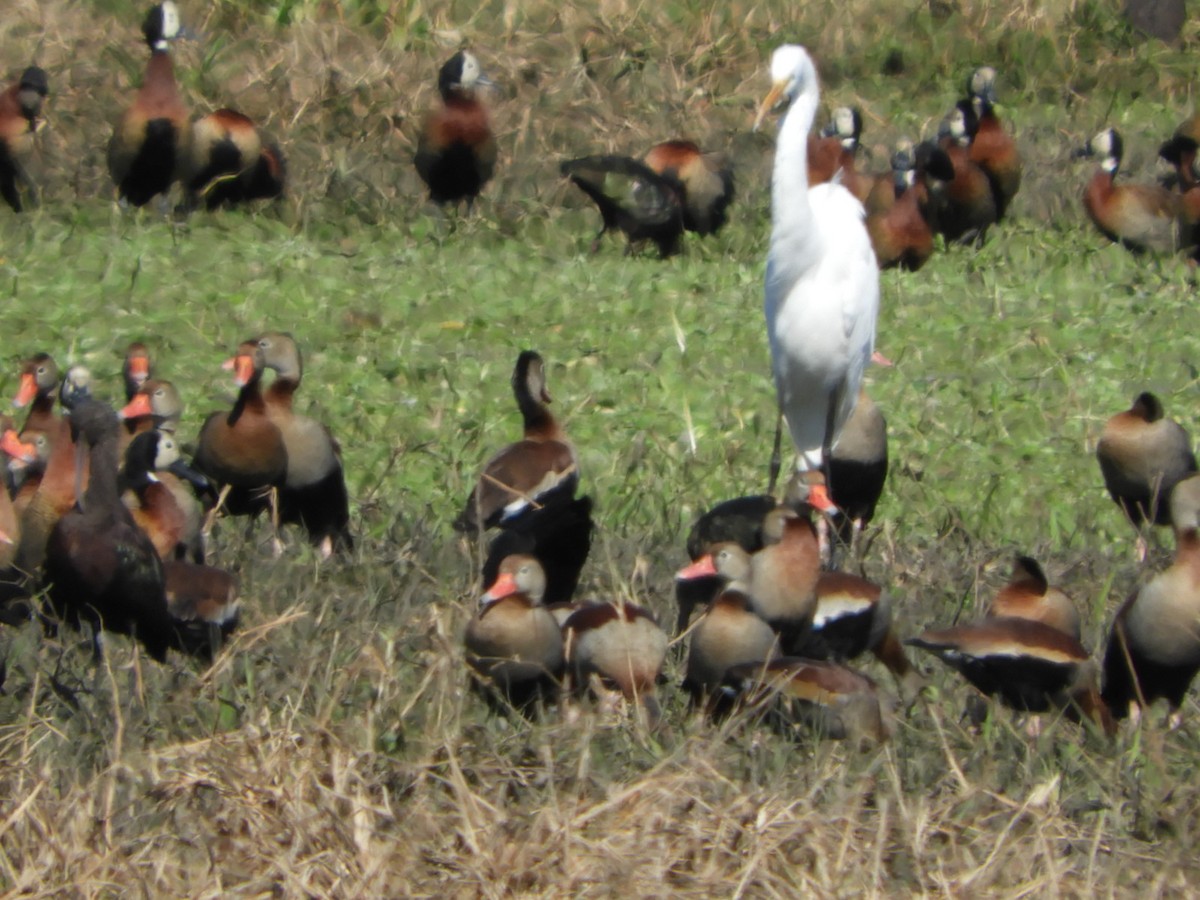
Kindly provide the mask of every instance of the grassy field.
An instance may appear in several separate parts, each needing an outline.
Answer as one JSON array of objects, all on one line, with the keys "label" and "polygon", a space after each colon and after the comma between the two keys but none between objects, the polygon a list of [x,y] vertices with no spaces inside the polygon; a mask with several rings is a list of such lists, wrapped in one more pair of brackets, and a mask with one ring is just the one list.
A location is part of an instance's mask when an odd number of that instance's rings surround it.
[{"label": "grassy field", "polygon": [[[1176,259],[1136,259],[1092,232],[1077,199],[1093,164],[1071,162],[1070,151],[1108,123],[1124,132],[1130,177],[1152,179],[1155,147],[1193,107],[1195,21],[1178,50],[1143,42],[1122,29],[1114,2],[876,4],[751,2],[580,5],[286,0],[182,5],[205,39],[177,47],[177,72],[195,112],[236,105],[280,137],[293,177],[287,200],[249,213],[198,215],[182,226],[116,209],[102,159],[110,128],[145,60],[137,29],[144,10],[129,1],[18,0],[0,23],[0,59],[10,75],[35,59],[51,73],[48,121],[30,170],[45,190],[43,207],[22,217],[0,214],[0,280],[6,336],[0,395],[15,393],[18,359],[40,349],[89,366],[115,399],[124,344],[142,338],[186,397],[185,438],[234,394],[220,365],[239,341],[269,328],[293,331],[306,354],[300,405],[331,426],[343,446],[359,543],[351,559],[322,564],[297,534],[275,560],[266,533],[223,522],[213,559],[242,575],[245,627],[209,670],[181,658],[159,667],[118,638],[99,669],[73,635],[55,643],[31,627],[0,632],[0,890],[19,896],[514,896],[1185,895],[1200,876],[1197,703],[1181,731],[1164,731],[1159,716],[1109,742],[1062,722],[1032,741],[1001,711],[975,736],[959,722],[967,687],[940,669],[889,745],[871,751],[782,737],[738,718],[718,728],[690,715],[680,694],[664,687],[665,727],[655,734],[583,704],[534,724],[493,714],[469,692],[460,636],[479,594],[477,553],[448,527],[482,461],[520,429],[507,381],[518,350],[533,346],[547,358],[556,408],[581,452],[584,489],[597,500],[598,533],[581,588],[584,596],[631,598],[674,620],[671,583],[689,523],[714,500],[763,489],[774,419],[761,301],[772,135],[749,132],[770,48],[787,38],[811,45],[823,70],[826,107],[857,102],[866,113],[865,168],[883,169],[896,137],[930,135],[977,63],[999,67],[1002,110],[1026,154],[1026,179],[1011,216],[982,249],[942,252],[918,275],[884,273],[879,346],[897,365],[871,371],[871,391],[889,418],[893,464],[886,497],[857,567],[894,590],[905,632],[974,613],[1006,579],[1014,553],[1032,553],[1083,608],[1088,646],[1099,646],[1115,605],[1170,556],[1168,536],[1137,566],[1130,531],[1104,492],[1092,453],[1103,420],[1149,388],[1193,431],[1197,381],[1193,272]],[[597,216],[556,177],[559,159],[592,152],[635,152],[673,135],[689,135],[735,159],[739,196],[728,229],[667,262],[623,255],[616,240],[587,255]],[[465,41],[501,87],[490,100],[502,151],[500,171],[472,219],[442,218],[425,203],[410,158],[439,63]]]}]

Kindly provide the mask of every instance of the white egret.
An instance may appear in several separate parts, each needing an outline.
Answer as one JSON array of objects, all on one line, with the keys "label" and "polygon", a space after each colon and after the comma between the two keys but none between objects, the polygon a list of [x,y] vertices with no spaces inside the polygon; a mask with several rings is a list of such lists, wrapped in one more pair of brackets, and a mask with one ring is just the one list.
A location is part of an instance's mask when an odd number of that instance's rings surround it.
[{"label": "white egret", "polygon": [[[770,71],[773,86],[759,109],[755,129],[782,97],[790,104],[778,131],[772,186],[772,227],[765,283],[765,312],[778,402],[799,456],[798,470],[824,468],[841,429],[855,407],[864,371],[872,356],[879,299],[879,274],[861,203],[836,179],[810,188],[807,173],[807,139],[818,106],[819,89],[815,65],[806,50],[798,45],[783,45],[773,52]],[[778,459],[774,459],[771,485],[775,484]]]}]

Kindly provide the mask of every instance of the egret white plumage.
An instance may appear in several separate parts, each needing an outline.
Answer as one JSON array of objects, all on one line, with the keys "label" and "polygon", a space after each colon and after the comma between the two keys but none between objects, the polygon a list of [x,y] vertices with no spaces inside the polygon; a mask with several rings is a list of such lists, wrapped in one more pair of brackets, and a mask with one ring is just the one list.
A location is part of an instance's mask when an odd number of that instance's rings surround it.
[{"label": "egret white plumage", "polygon": [[[808,186],[806,141],[818,107],[819,89],[815,65],[802,45],[783,45],[773,52],[770,71],[773,86],[759,109],[754,128],[783,97],[790,103],[778,132],[772,184],[772,229],[767,263],[764,306],[779,406],[799,455],[798,469],[824,468],[842,427],[855,407],[864,371],[872,356],[879,299],[878,267],[866,227],[863,205],[835,178],[831,183]],[[772,486],[778,465],[773,459]]]}]

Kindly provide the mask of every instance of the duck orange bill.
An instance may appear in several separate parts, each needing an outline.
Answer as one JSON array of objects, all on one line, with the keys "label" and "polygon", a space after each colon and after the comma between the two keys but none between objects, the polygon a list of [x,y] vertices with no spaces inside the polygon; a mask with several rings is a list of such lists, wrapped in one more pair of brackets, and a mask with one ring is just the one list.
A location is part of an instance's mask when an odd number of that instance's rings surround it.
[{"label": "duck orange bill", "polygon": [[482,597],[482,602],[485,603],[503,598],[509,596],[518,592],[518,587],[514,575],[507,573],[502,573]]},{"label": "duck orange bill", "polygon": [[234,379],[237,386],[242,387],[249,383],[254,373],[254,364],[253,357],[244,354],[240,354],[222,364],[223,369],[234,372]]},{"label": "duck orange bill", "polygon": [[706,554],[680,570],[676,574],[676,580],[683,581],[717,575],[714,558],[711,554]]},{"label": "duck orange bill", "polygon": [[0,529],[0,544],[14,545],[15,541],[7,531]]},{"label": "duck orange bill", "polygon": [[130,357],[127,362],[129,375],[132,380],[139,385],[145,382],[149,376],[149,367],[150,365],[148,357]]},{"label": "duck orange bill", "polygon": [[118,416],[122,419],[127,419],[153,415],[149,395],[139,393],[135,395],[129,403],[119,411]]},{"label": "duck orange bill", "polygon": [[779,102],[784,94],[786,83],[781,81],[773,84],[769,92],[763,100],[759,107],[753,126],[753,131],[758,131],[764,119]]},{"label": "duck orange bill", "polygon": [[7,429],[0,438],[0,450],[13,459],[28,463],[33,462],[36,457],[36,447],[32,444],[23,444],[14,429]]},{"label": "duck orange bill", "polygon": [[24,373],[20,377],[18,392],[12,403],[13,406],[19,408],[27,405],[35,398],[37,391],[37,387],[35,379],[32,373]]},{"label": "duck orange bill", "polygon": [[832,514],[840,511],[831,499],[828,492],[827,486],[822,484],[815,484],[810,487],[807,502],[815,509],[827,514]]}]

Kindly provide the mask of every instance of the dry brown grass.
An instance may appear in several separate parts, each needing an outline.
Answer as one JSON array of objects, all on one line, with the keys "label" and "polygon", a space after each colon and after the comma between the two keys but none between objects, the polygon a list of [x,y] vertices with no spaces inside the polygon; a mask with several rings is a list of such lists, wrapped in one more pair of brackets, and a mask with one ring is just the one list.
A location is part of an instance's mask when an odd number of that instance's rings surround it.
[{"label": "dry brown grass", "polygon": [[[695,720],[671,694],[665,732],[646,735],[632,719],[582,706],[534,723],[485,711],[465,679],[459,636],[473,605],[473,560],[418,505],[383,538],[364,538],[354,564],[268,559],[261,546],[224,534],[217,558],[242,572],[250,623],[211,670],[151,664],[113,640],[107,666],[96,668],[71,634],[61,646],[29,629],[1,634],[8,667],[0,719],[0,887],[9,896],[762,896],[1002,896],[1188,895],[1200,874],[1193,848],[1200,824],[1196,734],[1148,728],[1109,744],[1064,722],[1032,741],[1004,714],[975,736],[946,713],[961,697],[935,694],[905,719],[890,746],[868,751],[781,736],[740,718],[718,727]],[[1140,46],[1105,48],[1105,68],[1078,62],[1096,48],[1084,13],[1100,4],[962,3],[962,14],[935,19],[924,4],[733,2],[719,8],[612,0],[593,7],[508,2],[434,10],[416,1],[389,5],[371,28],[344,4],[305,4],[294,26],[279,32],[232,2],[200,9],[183,3],[208,41],[179,46],[178,72],[195,111],[235,104],[283,140],[293,180],[284,214],[298,228],[338,233],[342,219],[405,220],[422,201],[410,155],[439,61],[467,41],[502,87],[492,104],[505,159],[486,201],[501,230],[569,198],[553,171],[563,155],[634,150],[680,132],[733,155],[742,185],[766,183],[769,138],[746,133],[762,84],[763,52],[786,34],[819,48],[830,105],[858,101],[868,113],[868,161],[881,168],[895,135],[930,133],[975,58],[976,46],[1037,58],[1008,70],[1023,112],[1015,116],[1031,165],[1018,214],[1054,222],[1077,190],[1054,174],[1072,144],[1105,120],[1116,85],[1156,90],[1160,131],[1189,100],[1190,67]],[[50,203],[89,203],[111,192],[103,162],[109,126],[143,66],[135,12],[64,0],[14,0],[0,20],[0,59],[15,72],[33,56],[51,72],[53,94],[36,170]],[[949,512],[940,533],[902,541],[885,521],[869,552],[899,595],[982,596],[1003,581],[994,559]],[[669,609],[662,585],[647,584],[643,543],[610,527],[595,551],[591,587]],[[1125,595],[1137,574],[1082,555],[1056,561],[1067,590],[1094,599],[1088,622],[1097,634],[1106,599]],[[911,51],[902,90],[877,72],[896,36],[926,35]],[[370,495],[357,498],[364,522],[379,535],[395,510]],[[1148,168],[1149,141],[1132,163]]]}]

